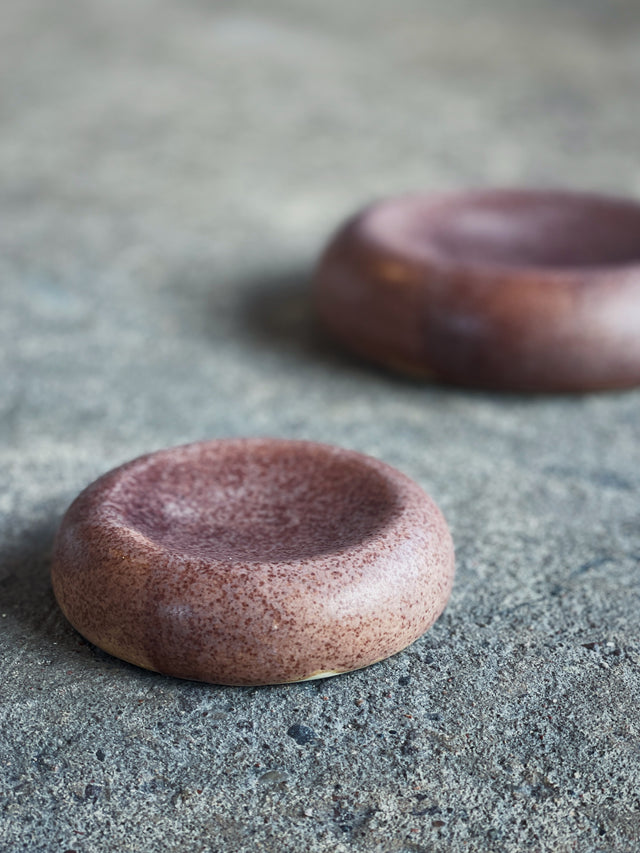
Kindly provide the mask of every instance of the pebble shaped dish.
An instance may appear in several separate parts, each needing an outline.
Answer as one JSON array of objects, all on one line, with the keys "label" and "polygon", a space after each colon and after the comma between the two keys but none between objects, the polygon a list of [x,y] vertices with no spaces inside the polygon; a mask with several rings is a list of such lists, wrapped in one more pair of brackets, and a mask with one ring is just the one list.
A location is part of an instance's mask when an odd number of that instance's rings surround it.
[{"label": "pebble shaped dish", "polygon": [[314,296],[318,314],[333,337],[354,352],[388,367],[458,385],[528,392],[586,391],[634,386],[640,383],[640,204],[627,200],[577,192],[521,190],[487,190],[446,195],[412,195],[383,201],[368,207],[346,223],[331,240],[316,270]]},{"label": "pebble shaped dish", "polygon": [[454,548],[445,520],[434,503],[417,484],[385,463],[352,451],[311,442],[270,439],[229,439],[191,444],[146,455],[109,472],[85,489],[68,509],[56,539],[52,569],[53,590],[65,616],[78,631],[101,649],[134,664],[172,676],[231,685],[254,685],[290,682],[324,677],[364,667],[396,653],[417,639],[438,618],[449,596],[454,574]]}]

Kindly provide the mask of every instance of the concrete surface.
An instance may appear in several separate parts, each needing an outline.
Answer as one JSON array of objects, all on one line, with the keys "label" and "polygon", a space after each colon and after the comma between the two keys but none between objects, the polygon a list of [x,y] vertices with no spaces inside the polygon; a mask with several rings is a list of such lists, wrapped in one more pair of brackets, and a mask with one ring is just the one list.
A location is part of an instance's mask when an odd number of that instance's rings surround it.
[{"label": "concrete surface", "polygon": [[[308,270],[327,233],[347,212],[376,196],[410,189],[517,183],[594,188],[640,195],[639,8],[635,2],[466,0],[207,2],[203,0],[71,0],[65,3],[25,0],[2,9],[0,63],[0,341],[1,472],[0,513],[0,850],[5,851],[141,851],[380,851],[636,851],[640,849],[640,393],[561,398],[504,397],[413,384],[353,362],[316,337],[305,294]],[[412,475],[434,495],[449,519],[457,545],[458,581],[447,613],[424,638],[389,662],[330,681],[266,689],[228,689],[171,680],[121,663],[88,645],[64,622],[53,600],[47,573],[51,539],[68,501],[97,474],[143,451],[199,438],[242,434],[305,437],[334,442],[377,455]]]}]

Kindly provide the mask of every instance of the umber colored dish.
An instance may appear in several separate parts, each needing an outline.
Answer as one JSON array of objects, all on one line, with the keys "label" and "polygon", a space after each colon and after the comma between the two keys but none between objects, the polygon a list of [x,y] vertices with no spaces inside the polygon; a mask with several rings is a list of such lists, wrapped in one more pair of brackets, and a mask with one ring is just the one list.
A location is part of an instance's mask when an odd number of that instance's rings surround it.
[{"label": "umber colored dish", "polygon": [[378,460],[347,450],[310,442],[263,439],[233,439],[192,444],[144,456],[106,474],[84,490],[67,511],[56,540],[52,570],[54,593],[66,617],[87,639],[113,655],[143,667],[178,677],[225,684],[250,685],[287,682],[323,677],[363,667],[398,652],[419,637],[437,618],[448,600],[454,573],[453,547],[446,522],[433,501],[409,478]]},{"label": "umber colored dish", "polygon": [[521,391],[582,391],[632,386],[640,383],[640,204],[621,199],[561,191],[494,190],[442,195],[407,196],[376,203],[347,222],[333,238],[320,261],[315,280],[315,300],[320,317],[335,338],[359,354],[384,365],[462,385]]}]

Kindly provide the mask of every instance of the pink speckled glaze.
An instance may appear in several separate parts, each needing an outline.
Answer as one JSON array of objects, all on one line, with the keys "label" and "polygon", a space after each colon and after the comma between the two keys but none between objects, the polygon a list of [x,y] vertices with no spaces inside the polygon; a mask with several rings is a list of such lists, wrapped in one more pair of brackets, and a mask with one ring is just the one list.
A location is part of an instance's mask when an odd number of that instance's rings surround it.
[{"label": "pink speckled glaze", "polygon": [[453,546],[447,525],[438,508],[417,484],[390,466],[355,452],[317,443],[269,439],[232,439],[191,444],[144,456],[106,474],[82,492],[65,515],[55,543],[52,578],[55,595],[68,620],[91,642],[126,661],[172,676],[231,685],[253,685],[290,682],[345,672],[369,665],[403,649],[425,632],[442,612],[450,593],[454,572]]}]

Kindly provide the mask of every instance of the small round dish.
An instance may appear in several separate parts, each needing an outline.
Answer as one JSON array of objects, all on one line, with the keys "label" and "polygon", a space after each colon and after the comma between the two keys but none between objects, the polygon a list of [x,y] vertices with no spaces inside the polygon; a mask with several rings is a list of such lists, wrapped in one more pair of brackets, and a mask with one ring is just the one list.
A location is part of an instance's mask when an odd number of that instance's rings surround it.
[{"label": "small round dish", "polygon": [[107,473],[83,491],[66,512],[55,543],[52,576],[54,592],[65,616],[79,632],[98,647],[133,664],[176,677],[233,685],[258,685],[320,678],[363,667],[398,652],[419,637],[438,618],[449,596],[454,572],[453,546],[446,522],[433,501],[409,478],[378,460],[350,451],[318,443],[269,439],[232,439],[191,444],[146,455]]},{"label": "small round dish", "polygon": [[321,259],[315,277],[314,298],[321,320],[336,339],[357,353],[386,366],[456,384],[497,389],[538,392],[583,391],[633,386],[640,383],[640,204],[621,199],[565,191],[491,190],[443,195],[413,195],[387,200],[370,206],[346,223],[332,239]]}]

